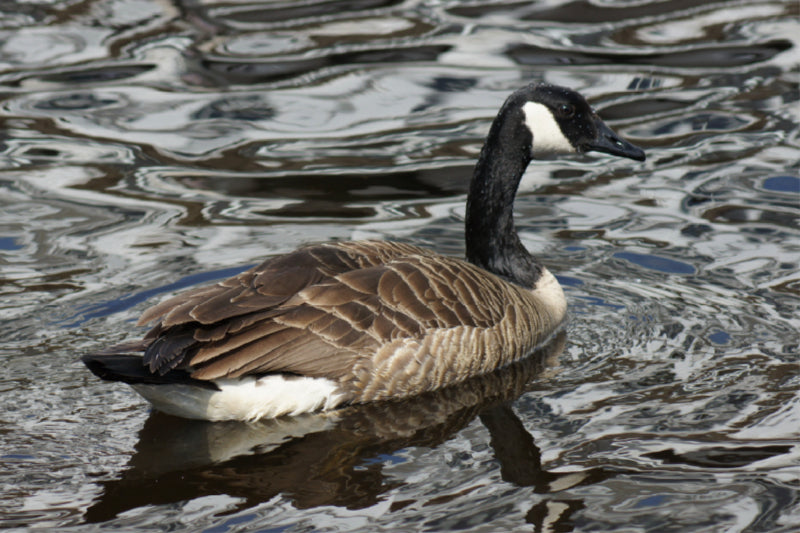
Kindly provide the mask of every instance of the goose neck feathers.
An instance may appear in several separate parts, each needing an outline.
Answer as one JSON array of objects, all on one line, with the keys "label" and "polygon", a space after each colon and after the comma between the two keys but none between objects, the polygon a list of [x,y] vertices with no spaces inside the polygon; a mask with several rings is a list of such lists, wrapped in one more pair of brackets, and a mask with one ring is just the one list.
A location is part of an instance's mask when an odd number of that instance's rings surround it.
[{"label": "goose neck feathers", "polygon": [[528,165],[536,153],[564,153],[598,151],[644,161],[644,151],[622,139],[603,122],[580,94],[566,88],[545,84],[530,84],[509,96],[494,119],[475,168],[468,195],[465,224],[466,254],[467,260],[511,282],[530,288],[535,287],[542,274],[542,267],[520,242],[513,220],[513,204],[519,183]]},{"label": "goose neck feathers", "polygon": [[525,123],[522,94],[515,93],[505,103],[492,124],[475,168],[468,195],[465,226],[466,256],[468,261],[505,279],[526,287],[533,287],[539,278],[541,267],[520,242],[513,219],[513,205],[520,180],[532,158],[533,135]]}]

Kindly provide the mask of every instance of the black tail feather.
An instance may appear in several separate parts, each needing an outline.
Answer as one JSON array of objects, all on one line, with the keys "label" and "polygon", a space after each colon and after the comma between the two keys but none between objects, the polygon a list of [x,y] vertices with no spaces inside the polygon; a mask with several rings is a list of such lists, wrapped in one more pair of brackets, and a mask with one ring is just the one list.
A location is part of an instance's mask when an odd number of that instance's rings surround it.
[{"label": "black tail feather", "polygon": [[84,355],[81,359],[91,372],[103,380],[123,382],[129,384],[145,384],[150,385],[183,384],[216,390],[220,390],[213,382],[193,379],[188,372],[178,369],[172,370],[162,375],[152,373],[144,364],[142,356],[121,354],[109,355],[101,353]]}]

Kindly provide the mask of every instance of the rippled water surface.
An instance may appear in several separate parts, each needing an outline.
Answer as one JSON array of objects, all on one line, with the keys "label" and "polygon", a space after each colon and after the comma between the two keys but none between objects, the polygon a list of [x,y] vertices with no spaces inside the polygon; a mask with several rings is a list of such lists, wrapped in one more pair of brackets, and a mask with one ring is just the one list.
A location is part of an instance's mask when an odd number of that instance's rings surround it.
[{"label": "rippled water surface", "polygon": [[[795,531],[800,525],[800,109],[798,87],[800,32],[797,1],[592,0],[516,2],[389,0],[275,2],[130,0],[0,2],[0,316],[6,329],[0,347],[0,528],[101,529],[180,531]],[[509,92],[534,79],[571,86],[585,93],[612,126],[648,151],[646,164],[594,155],[542,161],[528,169],[515,207],[522,240],[559,278],[566,289],[571,317],[565,333],[531,359],[486,378],[411,401],[250,425],[189,422],[153,412],[132,390],[96,380],[77,360],[81,354],[143,333],[133,324],[140,311],[169,293],[217,279],[306,242],[369,237],[398,239],[462,256],[464,200],[472,165],[495,112]]]}]

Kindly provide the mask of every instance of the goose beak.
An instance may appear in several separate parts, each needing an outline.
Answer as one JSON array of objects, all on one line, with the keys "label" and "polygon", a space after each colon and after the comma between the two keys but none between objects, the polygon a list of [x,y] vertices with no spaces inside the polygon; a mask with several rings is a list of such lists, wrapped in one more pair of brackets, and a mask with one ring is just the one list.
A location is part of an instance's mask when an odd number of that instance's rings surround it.
[{"label": "goose beak", "polygon": [[597,129],[597,133],[596,138],[586,144],[585,151],[596,151],[640,161],[644,161],[646,157],[644,150],[623,139],[601,120],[597,119],[596,123]]}]

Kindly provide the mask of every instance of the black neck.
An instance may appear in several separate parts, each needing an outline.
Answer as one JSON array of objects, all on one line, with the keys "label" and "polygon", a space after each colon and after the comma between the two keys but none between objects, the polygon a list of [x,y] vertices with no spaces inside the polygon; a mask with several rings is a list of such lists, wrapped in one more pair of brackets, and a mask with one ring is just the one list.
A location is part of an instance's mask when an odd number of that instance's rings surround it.
[{"label": "black neck", "polygon": [[520,180],[531,159],[532,136],[524,121],[522,108],[507,103],[495,119],[476,165],[468,196],[465,225],[466,257],[469,262],[519,285],[532,287],[540,277],[542,267],[520,242],[513,220],[513,203]]}]

